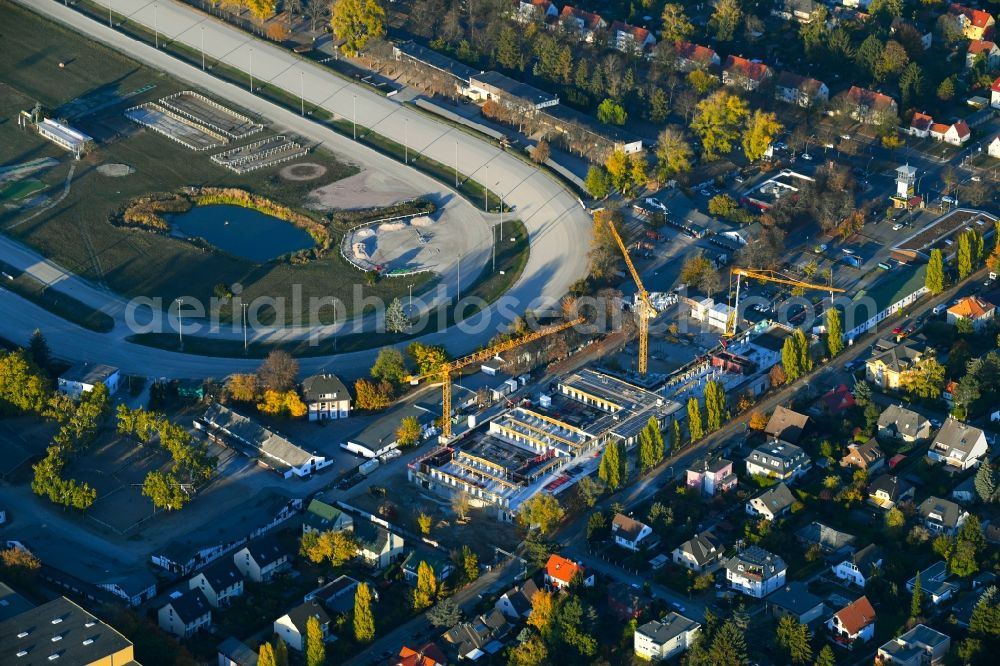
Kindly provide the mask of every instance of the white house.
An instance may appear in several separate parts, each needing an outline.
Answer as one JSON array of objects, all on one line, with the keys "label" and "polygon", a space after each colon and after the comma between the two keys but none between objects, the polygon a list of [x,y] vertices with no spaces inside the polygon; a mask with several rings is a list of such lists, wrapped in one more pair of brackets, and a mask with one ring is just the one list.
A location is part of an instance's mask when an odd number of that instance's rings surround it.
[{"label": "white house", "polygon": [[882,567],[883,557],[881,550],[873,543],[848,556],[831,568],[834,575],[838,578],[852,583],[860,587],[864,588],[870,578]]},{"label": "white house", "polygon": [[970,41],[967,51],[965,68],[969,69],[973,68],[977,60],[981,57],[985,60],[987,70],[992,71],[1000,67],[1000,48],[993,41],[978,39]]},{"label": "white house", "polygon": [[762,517],[768,520],[772,521],[790,511],[795,501],[795,497],[784,483],[779,484],[763,492],[757,497],[750,500],[746,505],[746,511],[749,515]]},{"label": "white house", "polygon": [[692,643],[701,626],[698,622],[689,619],[675,612],[671,612],[659,621],[651,621],[636,628],[634,635],[634,650],[636,655],[645,659],[654,660],[662,660],[674,657],[685,652]]},{"label": "white house", "polygon": [[302,383],[303,399],[308,408],[308,421],[321,421],[348,417],[351,406],[351,396],[346,386],[336,375],[325,373],[305,378]]},{"label": "white house", "polygon": [[826,103],[829,98],[829,89],[826,84],[816,79],[799,75],[788,71],[783,71],[776,77],[774,95],[776,100],[784,103],[796,105],[806,109],[818,103]]},{"label": "white house", "polygon": [[265,537],[265,538],[252,540],[245,546],[233,554],[233,562],[243,576],[248,579],[255,582],[268,582],[290,566],[288,554],[273,537]]},{"label": "white house", "polygon": [[495,604],[495,608],[512,620],[519,620],[527,618],[532,609],[531,601],[533,596],[540,591],[533,579],[529,579],[522,584],[516,585],[505,592]]},{"label": "white house", "polygon": [[874,636],[876,615],[874,609],[865,595],[835,613],[825,624],[830,631],[833,641],[840,646],[850,649],[857,643],[867,642]]},{"label": "white house", "polygon": [[119,369],[103,364],[96,364],[80,363],[72,366],[58,378],[58,390],[74,399],[79,399],[83,393],[92,391],[98,383],[103,383],[108,390],[109,395],[114,395],[119,388],[121,377]]},{"label": "white house", "polygon": [[956,503],[940,498],[932,496],[924,500],[918,507],[917,512],[925,527],[934,534],[954,535],[967,520],[969,513]]},{"label": "white house", "polygon": [[523,23],[528,23],[539,18],[544,22],[552,21],[559,16],[559,11],[553,3],[548,0],[520,0],[518,10],[517,20]]},{"label": "white house", "polygon": [[244,590],[243,576],[232,561],[220,559],[196,574],[188,581],[190,590],[199,589],[204,594],[210,605],[214,608],[224,607],[230,605],[232,599],[242,595]]},{"label": "white house", "polygon": [[787,566],[782,558],[769,552],[758,546],[754,545],[740,552],[726,562],[726,578],[732,589],[755,598],[762,598],[785,585]]},{"label": "white house", "polygon": [[780,479],[784,481],[791,481],[806,473],[811,467],[811,460],[802,448],[780,440],[776,440],[755,448],[745,459],[746,469],[748,474]]},{"label": "white house", "polygon": [[354,527],[354,533],[359,545],[359,555],[363,561],[373,568],[381,569],[402,558],[404,550],[404,538],[393,531],[369,521],[359,520]]},{"label": "white house", "polygon": [[923,624],[918,624],[910,630],[882,645],[877,651],[877,660],[885,666],[937,666],[943,663],[950,649],[951,641],[950,637]]},{"label": "white house", "polygon": [[931,445],[927,453],[927,457],[934,462],[941,462],[955,470],[962,471],[975,467],[987,452],[989,447],[984,433],[981,429],[970,426],[953,418],[949,417],[934,437]]},{"label": "white house", "polygon": [[620,513],[616,514],[612,522],[611,533],[616,544],[631,551],[637,551],[643,546],[642,542],[652,535],[652,529],[647,525],[630,517]]},{"label": "white house", "polygon": [[1000,135],[993,138],[989,143],[987,148],[987,152],[989,156],[996,158],[1000,158]]},{"label": "white house", "polygon": [[587,572],[583,565],[574,562],[557,554],[552,554],[546,564],[544,576],[545,583],[557,589],[562,589],[569,586],[578,574],[587,588],[594,585],[594,575]]},{"label": "white house", "polygon": [[996,78],[991,86],[991,106],[994,108],[1000,108],[1000,78]]},{"label": "white house", "polygon": [[609,31],[610,35],[610,47],[625,53],[638,53],[653,47],[656,43],[656,39],[650,31],[645,28],[637,27],[621,21],[614,21]]},{"label": "white house", "polygon": [[952,145],[959,146],[967,142],[971,137],[971,131],[967,123],[963,119],[952,123],[933,123],[929,130],[930,137],[938,141],[942,141]]},{"label": "white house", "polygon": [[[950,581],[952,575],[949,570],[948,563],[942,560],[919,572],[920,580],[924,598],[929,598],[934,605],[938,605],[952,598],[959,589],[959,585]],[[916,575],[906,583],[906,590],[912,594],[916,581]]]},{"label": "white house", "polygon": [[195,589],[184,592],[175,592],[170,595],[167,603],[158,610],[158,624],[161,629],[182,638],[186,638],[211,625],[211,607],[201,590]]},{"label": "white house", "polygon": [[957,325],[959,321],[965,320],[969,322],[975,331],[979,332],[986,326],[992,323],[996,310],[996,306],[979,296],[968,296],[961,299],[947,309],[947,322],[952,325]]},{"label": "white house", "polygon": [[675,564],[696,572],[713,570],[719,566],[724,550],[723,544],[718,540],[712,532],[706,531],[695,535],[687,541],[681,544],[672,551],[672,558]]},{"label": "white house", "polygon": [[291,648],[301,652],[305,651],[306,632],[307,623],[310,617],[315,617],[319,622],[324,640],[328,640],[330,619],[326,612],[315,599],[295,607],[273,622],[273,631]]}]

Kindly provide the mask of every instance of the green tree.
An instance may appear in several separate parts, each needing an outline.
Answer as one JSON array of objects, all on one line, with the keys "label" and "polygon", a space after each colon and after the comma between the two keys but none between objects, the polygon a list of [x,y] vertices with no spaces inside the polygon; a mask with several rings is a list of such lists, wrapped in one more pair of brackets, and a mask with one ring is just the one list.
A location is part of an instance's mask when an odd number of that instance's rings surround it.
[{"label": "green tree", "polygon": [[418,565],[416,586],[412,593],[412,603],[414,611],[420,611],[424,610],[432,605],[437,597],[438,585],[434,570],[431,565],[422,560]]},{"label": "green tree", "polygon": [[275,642],[273,647],[276,666],[289,666],[289,658],[288,647],[284,640],[279,637],[275,637]]},{"label": "green tree", "polygon": [[328,561],[332,566],[337,567],[354,558],[358,551],[358,543],[350,532],[327,530],[322,532],[311,531],[302,535],[300,539],[300,554],[316,564]]},{"label": "green tree", "polygon": [[974,485],[977,495],[981,502],[986,503],[990,503],[995,501],[997,496],[997,484],[996,475],[992,465],[989,461],[985,460],[981,462],[974,478]]},{"label": "green tree", "polygon": [[607,171],[602,166],[591,166],[588,171],[584,182],[584,186],[589,195],[595,199],[604,199],[610,192],[611,186]]},{"label": "green tree", "polygon": [[533,496],[521,505],[518,516],[520,523],[527,527],[537,525],[541,534],[550,534],[563,519],[565,512],[555,497],[544,493],[540,493]]},{"label": "green tree", "polygon": [[748,119],[742,142],[745,156],[749,161],[754,162],[764,157],[770,145],[783,129],[782,124],[778,122],[775,113],[765,112],[758,109],[753,112]]},{"label": "green tree", "polygon": [[604,488],[603,484],[595,480],[589,476],[585,476],[576,484],[578,496],[588,508],[593,507],[597,500],[603,492]]},{"label": "green tree", "polygon": [[925,84],[923,74],[919,65],[915,62],[910,62],[903,71],[900,77],[899,83],[902,104],[900,109],[907,109],[911,107],[915,101],[921,99],[925,93]]},{"label": "green tree", "polygon": [[19,349],[0,356],[0,413],[15,414],[32,412],[40,413],[45,407],[51,388],[49,380],[29,358],[24,350]]},{"label": "green tree", "polygon": [[623,106],[618,102],[609,98],[605,98],[600,104],[597,109],[597,117],[600,122],[608,125],[623,126],[627,119],[627,114]]},{"label": "green tree", "polygon": [[630,188],[629,171],[629,162],[628,157],[622,149],[616,149],[609,154],[605,162],[605,167],[609,176],[611,185],[624,193]]},{"label": "green tree", "polygon": [[549,663],[549,653],[545,643],[539,635],[533,634],[525,641],[519,644],[510,651],[508,659],[508,666],[543,666]]},{"label": "green tree", "polygon": [[804,332],[800,329],[796,329],[793,334],[794,343],[799,357],[799,366],[802,374],[806,374],[813,369],[813,361],[810,353],[809,342]]},{"label": "green tree", "polygon": [[736,31],[743,19],[743,12],[739,0],[719,0],[708,23],[708,28],[717,40],[721,42],[733,41]]},{"label": "green tree", "polygon": [[662,460],[664,456],[664,441],[658,423],[654,417],[651,417],[639,435],[639,455],[640,465],[643,470],[648,470],[659,464]]},{"label": "green tree", "polygon": [[180,483],[172,473],[164,474],[155,470],[147,475],[143,484],[142,495],[150,498],[156,508],[171,510],[180,510],[190,499],[188,493],[184,491]]},{"label": "green tree", "polygon": [[871,34],[862,42],[855,53],[855,63],[865,71],[871,78],[875,78],[877,73],[878,65],[882,58],[883,44],[876,35]]},{"label": "green tree", "polygon": [[900,373],[900,387],[905,391],[923,398],[937,399],[941,395],[945,374],[945,369],[933,355],[927,355],[916,362],[913,367]]},{"label": "green tree", "polygon": [[957,256],[956,260],[959,280],[965,280],[971,273],[973,268],[972,263],[972,250],[970,234],[966,233],[962,233],[959,237]]},{"label": "green tree", "polygon": [[625,462],[617,439],[607,443],[604,450],[600,463],[598,471],[598,476],[605,484],[608,489],[613,492],[620,488],[625,482],[624,466]]},{"label": "green tree", "polygon": [[[703,149],[702,158],[706,161],[711,161],[730,152],[734,144],[740,137],[740,128],[749,114],[746,102],[740,98],[724,90],[718,90],[697,104],[695,115],[690,127],[701,140]],[[720,0],[720,4],[734,1],[732,0]]]},{"label": "green tree", "polygon": [[277,666],[277,664],[274,650],[270,643],[265,642],[260,645],[257,662],[258,666]]},{"label": "green tree", "polygon": [[942,81],[936,90],[936,94],[939,99],[946,102],[950,101],[955,97],[956,91],[954,78],[953,76],[949,76]]},{"label": "green tree", "polygon": [[592,540],[605,534],[608,524],[606,515],[600,511],[595,511],[589,516],[588,520],[586,536],[587,540]]},{"label": "green tree", "polygon": [[315,615],[310,615],[307,620],[306,628],[305,655],[307,666],[324,666],[326,662],[326,648],[322,629],[318,619]]},{"label": "green tree", "polygon": [[36,328],[32,333],[27,349],[28,355],[36,366],[41,369],[47,371],[51,366],[51,352],[46,339],[41,330]]},{"label": "green tree", "polygon": [[523,71],[524,67],[524,56],[517,31],[515,31],[512,25],[506,24],[499,32],[495,48],[494,55],[497,64],[502,68],[511,71]]},{"label": "green tree", "polygon": [[429,345],[419,342],[414,342],[407,346],[407,353],[413,360],[417,369],[417,373],[423,375],[439,371],[441,368],[449,359],[448,353],[444,347],[440,345]]},{"label": "green tree", "polygon": [[479,562],[478,557],[474,551],[467,545],[463,545],[461,551],[461,565],[466,582],[474,582],[479,576]]},{"label": "green tree", "polygon": [[932,295],[940,294],[944,289],[944,269],[943,256],[940,249],[932,249],[927,268],[925,280],[925,285]]},{"label": "green tree", "polygon": [[375,638],[375,623],[371,605],[372,597],[367,583],[361,582],[356,587],[354,602],[353,625],[355,640],[360,643],[369,643]]},{"label": "green tree", "polygon": [[718,382],[714,380],[710,380],[705,386],[704,396],[705,400],[706,424],[706,428],[707,432],[714,432],[720,428],[725,417],[726,411],[726,400],[724,387]]},{"label": "green tree", "polygon": [[409,329],[411,324],[400,299],[397,297],[391,301],[385,312],[385,326],[388,331],[392,333],[401,333]]},{"label": "green tree", "polygon": [[422,430],[419,422],[415,416],[408,416],[403,418],[396,433],[398,446],[402,448],[406,448],[417,444],[420,440]]},{"label": "green tree", "polygon": [[885,515],[885,523],[887,527],[895,529],[905,525],[905,515],[896,507],[892,507]]},{"label": "green tree", "polygon": [[818,654],[815,663],[814,661],[814,666],[836,666],[836,659],[835,654],[829,645],[824,645]]},{"label": "green tree", "polygon": [[746,639],[743,632],[732,619],[725,621],[714,635],[708,653],[709,663],[715,666],[745,666],[748,662]]},{"label": "green tree", "polygon": [[662,20],[661,39],[668,44],[673,44],[678,41],[682,41],[686,40],[693,34],[695,29],[693,25],[686,15],[683,5],[674,3],[667,3],[664,7],[662,14]]},{"label": "green tree", "polygon": [[791,663],[798,664],[807,664],[813,660],[813,652],[811,644],[811,633],[807,626],[797,621],[792,616],[783,616],[779,621],[776,631],[776,643],[787,655]]},{"label": "green tree", "polygon": [[679,421],[675,419],[672,424],[670,434],[670,451],[675,452],[680,448],[682,440],[682,433],[680,423]]},{"label": "green tree", "polygon": [[841,352],[844,346],[843,337],[843,327],[841,321],[839,310],[835,307],[831,306],[827,311],[826,332],[826,339],[827,347],[831,357],[835,356]]},{"label": "green tree", "polygon": [[692,443],[699,440],[704,436],[704,431],[702,421],[702,414],[700,405],[697,398],[693,396],[689,398],[687,405],[688,421],[688,427]]},{"label": "green tree", "polygon": [[427,616],[432,625],[436,627],[451,627],[460,622],[462,618],[462,614],[461,610],[451,597],[443,599],[427,612]]},{"label": "green tree", "polygon": [[918,571],[915,577],[911,596],[910,613],[910,618],[917,618],[921,617],[923,598],[922,586],[920,576],[920,572]]},{"label": "green tree", "polygon": [[660,87],[654,87],[650,93],[649,102],[649,108],[647,114],[648,119],[656,124],[663,123],[668,117],[670,112],[669,99],[666,93]]},{"label": "green tree", "polygon": [[257,21],[263,21],[274,15],[276,7],[276,0],[245,0],[245,5]]},{"label": "green tree", "polygon": [[789,382],[793,381],[803,374],[799,352],[794,337],[789,336],[785,339],[782,349],[782,366],[786,377]]},{"label": "green tree", "polygon": [[428,514],[424,512],[420,512],[417,517],[418,528],[421,534],[425,535],[429,535],[432,525],[432,517]]},{"label": "green tree", "polygon": [[344,53],[350,56],[356,56],[367,45],[370,40],[385,37],[385,12],[376,0],[334,0],[331,9],[331,16],[330,23],[334,34],[338,40],[342,40],[341,49]]}]

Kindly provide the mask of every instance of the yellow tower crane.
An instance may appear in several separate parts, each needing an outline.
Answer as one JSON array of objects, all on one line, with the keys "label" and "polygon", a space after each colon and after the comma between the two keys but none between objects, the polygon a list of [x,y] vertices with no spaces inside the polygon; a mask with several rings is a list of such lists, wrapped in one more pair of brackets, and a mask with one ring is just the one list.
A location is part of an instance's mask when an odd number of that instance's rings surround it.
[{"label": "yellow tower crane", "polygon": [[741,277],[767,282],[782,284],[798,288],[827,291],[831,292],[831,301],[833,293],[842,293],[846,290],[828,285],[820,285],[797,280],[774,270],[766,269],[746,269],[737,267],[730,270],[730,281],[732,281],[732,276],[736,276],[736,290],[734,307],[726,326],[724,337],[735,337],[737,326],[736,316],[738,312],[741,281]]},{"label": "yellow tower crane", "polygon": [[639,349],[638,370],[641,375],[646,375],[648,366],[648,348],[649,320],[655,317],[657,312],[650,302],[648,294],[631,259],[628,251],[614,224],[610,218],[606,221],[610,231],[621,251],[631,276],[637,287],[640,300],[639,315]]},{"label": "yellow tower crane", "polygon": [[452,438],[451,417],[451,374],[470,365],[488,360],[498,354],[516,348],[584,322],[583,316],[572,321],[547,326],[517,338],[512,339],[473,353],[462,358],[446,362],[438,369],[432,372],[417,376],[410,376],[406,379],[412,384],[416,384],[421,380],[433,378],[442,382],[442,405],[443,427],[442,436],[446,441]]}]

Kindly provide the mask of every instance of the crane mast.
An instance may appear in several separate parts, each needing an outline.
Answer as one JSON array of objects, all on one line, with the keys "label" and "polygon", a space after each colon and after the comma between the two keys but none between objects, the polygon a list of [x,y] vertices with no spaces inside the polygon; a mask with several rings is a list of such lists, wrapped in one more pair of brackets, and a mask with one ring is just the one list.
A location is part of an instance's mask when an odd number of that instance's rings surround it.
[{"label": "crane mast", "polygon": [[736,330],[738,325],[737,318],[742,277],[780,284],[805,289],[829,291],[832,299],[833,293],[842,293],[846,290],[828,285],[822,285],[810,283],[794,279],[774,270],[766,269],[747,269],[735,267],[730,270],[730,279],[736,275],[736,290],[734,307],[726,326],[724,337],[732,337],[736,335]]},{"label": "crane mast", "polygon": [[640,299],[639,316],[639,347],[638,370],[640,375],[646,375],[648,367],[648,348],[649,320],[656,316],[657,312],[650,302],[648,294],[631,259],[628,251],[613,222],[608,218],[607,224],[610,231],[621,251],[630,274],[637,287]]}]

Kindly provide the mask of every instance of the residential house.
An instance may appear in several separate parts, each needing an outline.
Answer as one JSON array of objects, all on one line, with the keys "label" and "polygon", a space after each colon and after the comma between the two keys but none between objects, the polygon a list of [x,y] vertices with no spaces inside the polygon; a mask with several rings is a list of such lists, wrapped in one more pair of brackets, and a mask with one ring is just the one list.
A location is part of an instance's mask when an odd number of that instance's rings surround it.
[{"label": "residential house", "polygon": [[966,470],[976,466],[987,453],[989,447],[984,433],[981,429],[970,426],[959,420],[949,417],[935,436],[926,456],[934,462],[942,462],[952,469],[958,471]]},{"label": "residential house", "polygon": [[636,552],[647,546],[653,533],[651,527],[619,512],[613,519],[611,527],[611,534],[617,546]]},{"label": "residential house", "polygon": [[963,6],[952,2],[947,12],[957,20],[964,37],[970,40],[980,40],[992,38],[994,31],[995,21],[992,15],[984,11]]},{"label": "residential house", "polygon": [[923,624],[918,624],[910,630],[884,644],[878,649],[876,658],[882,666],[937,666],[944,663],[945,658],[950,649],[951,643],[950,637]]},{"label": "residential house", "polygon": [[[337,617],[347,616],[353,611],[355,594],[360,581],[346,575],[341,575],[308,593],[304,597],[303,602],[318,601],[328,614]],[[379,595],[376,587],[370,585],[369,593],[374,601],[379,601]]]},{"label": "residential house", "polygon": [[810,408],[810,412],[826,414],[828,416],[837,416],[850,409],[856,404],[850,389],[843,383],[821,395],[814,406]]},{"label": "residential house", "polygon": [[427,643],[415,649],[405,646],[401,648],[398,656],[389,660],[389,666],[446,666],[447,662],[447,657],[441,649],[433,643]]},{"label": "residential house", "polygon": [[303,515],[302,534],[314,532],[319,533],[330,531],[337,532],[353,530],[353,518],[345,512],[321,500],[313,498],[310,502]]},{"label": "residential house", "polygon": [[308,421],[321,421],[348,417],[351,407],[351,396],[345,384],[334,374],[324,373],[305,378],[302,383],[303,399],[307,407]]},{"label": "residential house", "polygon": [[1000,108],[1000,78],[998,78],[991,84],[991,106],[994,108]]},{"label": "residential house", "polygon": [[979,296],[969,296],[958,300],[960,301],[947,309],[947,323],[957,326],[959,321],[964,320],[970,322],[974,330],[979,332],[986,326],[992,323],[996,312],[996,306]]},{"label": "residential house", "polygon": [[217,662],[218,666],[257,666],[258,660],[258,654],[243,642],[233,637],[228,637],[217,646]]},{"label": "residential house", "polygon": [[624,622],[637,618],[650,607],[652,600],[642,589],[622,581],[616,581],[607,585],[607,601],[609,609],[618,620]]},{"label": "residential house", "polygon": [[1000,67],[1000,48],[993,41],[977,39],[973,40],[969,43],[966,55],[966,69],[972,69],[975,65],[977,60],[982,58],[985,63],[987,71],[992,71]]},{"label": "residential house", "polygon": [[924,526],[933,534],[955,535],[958,530],[965,522],[969,515],[961,506],[948,500],[930,496],[918,505],[917,512]]},{"label": "residential house", "polygon": [[211,607],[205,595],[198,589],[191,589],[184,592],[177,591],[170,594],[167,603],[158,609],[158,626],[165,631],[183,638],[191,637],[200,630],[208,628],[212,624]]},{"label": "residential house", "polygon": [[891,404],[881,414],[877,423],[878,431],[878,437],[884,440],[899,440],[905,442],[920,442],[928,440],[931,434],[931,425],[930,420],[915,411],[902,407],[903,405]]},{"label": "residential house", "polygon": [[824,614],[826,610],[823,600],[817,596],[809,592],[807,584],[800,581],[793,581],[767,596],[766,600],[767,608],[776,619],[787,616],[802,624],[810,624],[820,619]]},{"label": "residential house", "polygon": [[849,444],[848,452],[840,461],[840,467],[852,467],[856,469],[863,470],[871,474],[885,467],[885,456],[876,439],[873,438],[862,444],[853,443]]},{"label": "residential house", "polygon": [[816,546],[826,553],[834,553],[851,548],[856,540],[856,536],[835,529],[818,521],[814,521],[796,531],[797,539],[806,547]]},{"label": "residential house", "polygon": [[714,570],[720,566],[724,548],[722,542],[710,531],[696,533],[691,539],[684,542],[672,551],[672,558],[674,563],[687,569],[700,573]]},{"label": "residential house", "polygon": [[594,583],[594,573],[588,573],[582,565],[556,554],[552,554],[546,564],[544,575],[544,580],[546,584],[556,589],[562,589],[568,587],[576,575],[580,576],[584,586],[591,587]]},{"label": "residential house", "polygon": [[449,560],[425,549],[411,551],[403,561],[401,567],[406,582],[415,587],[418,579],[418,570],[421,563],[426,563],[432,570],[436,579],[440,582],[446,580],[454,570],[456,566]]},{"label": "residential house", "polygon": [[376,569],[385,568],[402,557],[404,549],[404,541],[403,537],[392,531],[370,521],[358,521],[354,527],[354,533],[359,545],[359,556],[370,566]]},{"label": "residential house", "polygon": [[241,549],[236,551],[233,556],[233,561],[243,577],[255,582],[269,582],[290,566],[288,553],[279,543],[275,537],[265,537],[260,539],[251,540]]},{"label": "residential house", "polygon": [[698,622],[687,618],[675,612],[670,612],[659,621],[650,621],[636,628],[634,635],[634,648],[635,654],[642,658],[650,660],[663,660],[675,657],[685,652],[693,642],[701,626]]},{"label": "residential house", "polygon": [[829,89],[826,84],[816,79],[799,75],[788,71],[781,71],[775,80],[775,100],[785,103],[796,105],[803,108],[810,108],[818,104],[825,104],[829,99]]},{"label": "residential house", "polygon": [[505,617],[500,611],[494,609],[484,614],[479,616],[468,622],[461,622],[447,631],[442,636],[443,640],[448,643],[459,661],[467,659],[475,660],[488,654],[497,654],[504,646],[502,641],[510,632],[512,628]]},{"label": "residential house", "polygon": [[517,21],[524,23],[528,23],[538,20],[546,23],[555,20],[559,15],[559,11],[555,5],[549,0],[520,0],[517,15]]},{"label": "residential house", "polygon": [[896,101],[890,97],[881,93],[856,86],[852,86],[845,95],[845,104],[847,111],[852,118],[865,124],[875,124],[881,121],[884,117],[898,115],[898,109]]},{"label": "residential house", "polygon": [[738,478],[733,472],[733,462],[720,457],[718,458],[703,458],[696,460],[686,472],[686,485],[690,488],[699,490],[703,496],[713,496],[718,492],[725,492],[737,486]]},{"label": "residential house", "polygon": [[870,483],[867,489],[869,503],[888,511],[902,501],[913,501],[915,489],[910,483],[894,475],[882,474]]},{"label": "residential house", "polygon": [[881,549],[873,543],[849,555],[830,569],[837,578],[853,583],[863,589],[874,574],[881,569],[883,562],[883,555]]},{"label": "residential house", "polygon": [[680,71],[689,72],[697,69],[706,70],[720,66],[721,60],[717,53],[714,49],[684,41],[677,41],[674,46],[674,50],[676,57],[676,66]]},{"label": "residential house", "polygon": [[559,18],[560,23],[572,31],[577,32],[581,40],[589,43],[593,42],[597,33],[607,28],[607,24],[603,18],[597,14],[566,5],[563,8]]},{"label": "residential house", "polygon": [[316,618],[320,625],[324,641],[328,640],[329,634],[330,618],[318,601],[314,599],[293,608],[273,622],[273,632],[291,648],[300,652],[304,652],[306,645],[306,639],[307,625],[309,618]]},{"label": "residential house", "polygon": [[787,572],[787,566],[782,558],[769,552],[758,546],[754,545],[742,550],[726,562],[726,578],[731,588],[749,596],[760,599],[784,586]]},{"label": "residential house", "polygon": [[462,91],[465,96],[478,102],[494,101],[508,108],[524,110],[529,113],[560,104],[557,95],[550,94],[535,87],[508,77],[498,72],[491,71],[474,75],[469,79],[468,86]]},{"label": "residential house", "polygon": [[108,395],[114,395],[118,390],[121,379],[120,369],[108,365],[100,364],[77,363],[66,370],[57,380],[57,390],[75,400],[79,399],[83,393],[91,392],[97,384],[104,384],[108,391]]},{"label": "residential house", "polygon": [[529,579],[522,584],[516,585],[505,592],[496,602],[495,607],[514,622],[527,618],[532,608],[532,597],[540,590],[533,580]]},{"label": "residential house", "polygon": [[832,640],[838,645],[852,650],[856,643],[863,643],[869,641],[874,636],[876,615],[874,609],[866,596],[862,596],[833,615],[826,624],[831,633]]},{"label": "residential house", "polygon": [[131,607],[136,607],[156,596],[157,588],[157,579],[145,569],[128,572],[116,572],[103,579],[94,581],[95,587],[110,592],[124,601]]},{"label": "residential house", "polygon": [[783,482],[766,490],[757,497],[750,500],[746,505],[746,512],[750,515],[758,516],[773,521],[790,511],[796,500],[789,488]]},{"label": "residential house", "polygon": [[773,76],[773,72],[766,64],[749,60],[738,56],[729,55],[722,68],[722,81],[724,85],[737,87],[749,91],[757,90],[762,84]]},{"label": "residential house", "polygon": [[927,353],[926,349],[919,349],[910,341],[895,343],[885,340],[880,340],[876,343],[871,356],[866,361],[866,380],[883,389],[898,389],[900,385],[900,377],[902,373],[913,368]]},{"label": "residential house", "polygon": [[[987,152],[989,156],[996,158],[1000,158],[1000,135],[993,138],[989,143],[987,147]],[[999,104],[994,104],[994,106],[1000,106]],[[995,87],[998,84],[994,84]],[[997,94],[996,92],[993,94]]]},{"label": "residential house", "polygon": [[800,23],[805,24],[811,23],[816,17],[819,10],[822,5],[812,0],[777,0],[773,6],[770,12],[772,16],[786,20],[795,20]]},{"label": "residential house", "polygon": [[929,134],[932,139],[945,142],[953,145],[960,146],[969,140],[971,136],[971,131],[965,120],[959,120],[953,123],[933,123],[929,130]]},{"label": "residential house", "polygon": [[809,417],[780,405],[775,408],[764,429],[764,433],[774,440],[780,440],[797,445],[808,426]]},{"label": "residential house", "polygon": [[916,112],[912,117],[908,132],[911,136],[915,136],[921,138],[928,138],[930,129],[934,122],[932,116],[921,112]]},{"label": "residential house", "polygon": [[233,599],[243,594],[244,588],[243,576],[232,560],[220,559],[206,567],[189,579],[188,584],[190,590],[199,589],[204,595],[212,608],[227,607]]},{"label": "residential house", "polygon": [[[942,560],[919,572],[922,592],[925,598],[929,598],[933,604],[937,605],[952,598],[959,589],[958,584],[949,581],[952,577],[946,561]],[[912,593],[915,585],[916,575],[907,582],[907,591]]]},{"label": "residential house", "polygon": [[[845,304],[845,339],[849,343],[859,335],[875,328],[886,319],[910,305],[927,293],[926,280],[927,265],[918,261],[915,265],[901,266],[884,275],[869,289],[849,303]],[[902,256],[911,261],[919,255],[916,251],[905,251],[896,249],[897,256]],[[902,166],[901,170],[908,172],[915,167]]]},{"label": "residential house", "polygon": [[611,47],[626,54],[637,54],[652,48],[656,44],[656,40],[652,32],[645,28],[634,26],[621,21],[614,21],[609,31],[609,42]]},{"label": "residential house", "polygon": [[778,440],[769,442],[754,449],[745,460],[747,474],[775,478],[790,482],[803,475],[811,468],[811,461],[805,451],[796,445]]}]

